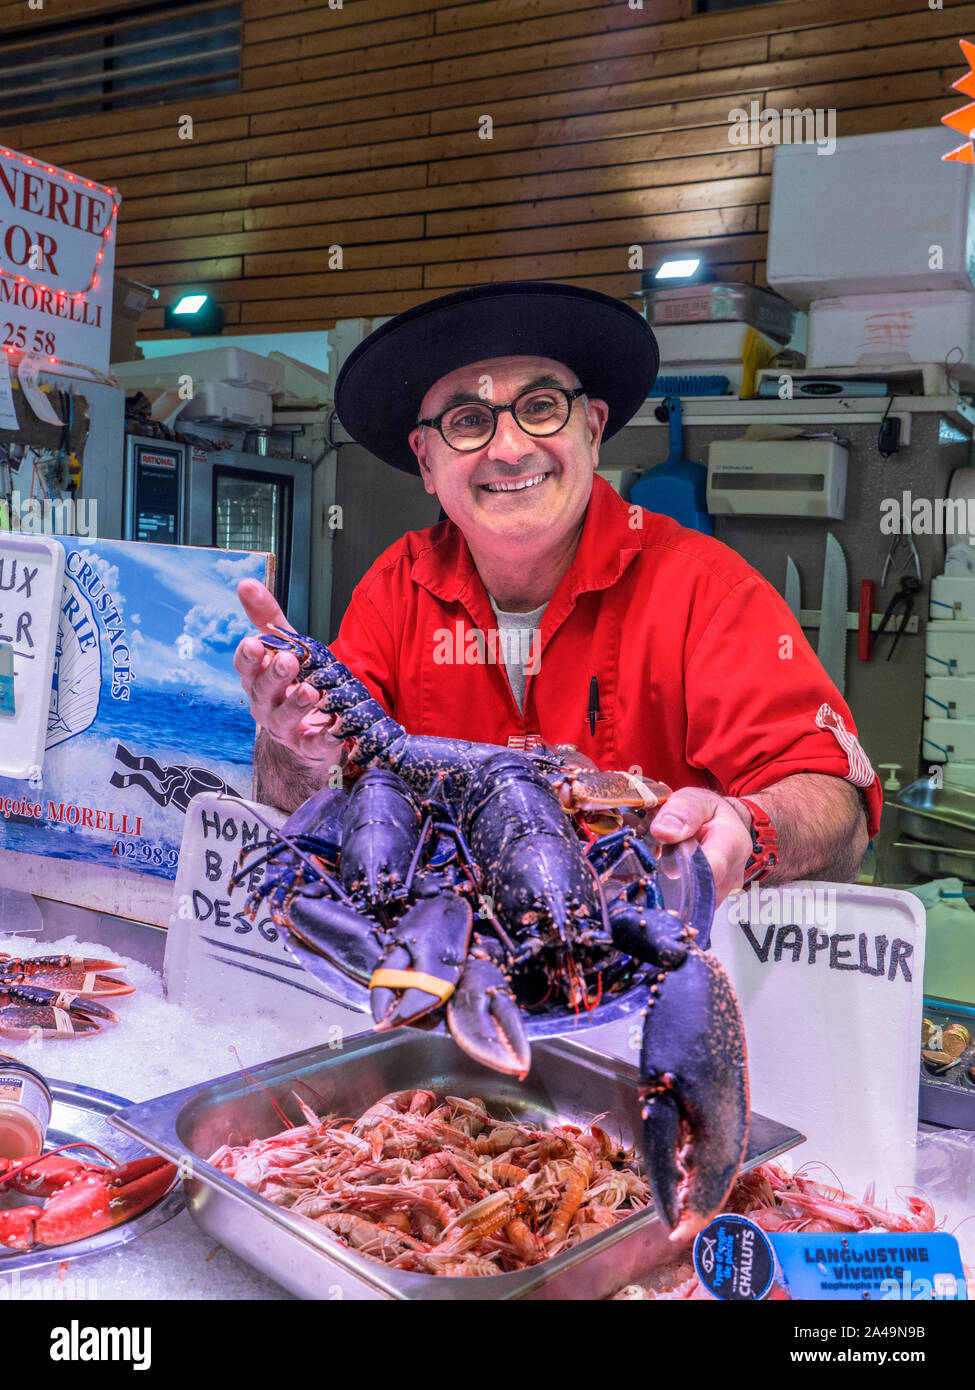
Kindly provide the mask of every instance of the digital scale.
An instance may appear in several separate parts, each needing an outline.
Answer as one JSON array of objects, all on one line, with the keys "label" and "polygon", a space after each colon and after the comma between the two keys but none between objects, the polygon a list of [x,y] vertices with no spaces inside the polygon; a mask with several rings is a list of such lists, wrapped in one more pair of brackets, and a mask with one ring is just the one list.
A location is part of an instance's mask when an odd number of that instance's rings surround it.
[{"label": "digital scale", "polygon": [[[888,383],[883,381],[865,381],[852,378],[804,377],[792,376],[791,398],[866,397],[884,397],[890,394]],[[780,385],[777,377],[769,376],[762,379],[759,385],[758,396],[764,398],[780,398]],[[783,369],[782,375],[789,374]]]}]

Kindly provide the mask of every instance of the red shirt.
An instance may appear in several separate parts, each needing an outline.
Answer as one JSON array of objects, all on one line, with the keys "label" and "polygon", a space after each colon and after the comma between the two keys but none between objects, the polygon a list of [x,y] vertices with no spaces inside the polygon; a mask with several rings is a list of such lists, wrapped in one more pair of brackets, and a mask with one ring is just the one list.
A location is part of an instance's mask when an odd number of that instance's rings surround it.
[{"label": "red shirt", "polygon": [[[489,639],[484,646],[497,659],[465,664],[464,654],[477,655],[471,629],[490,635],[498,622],[461,531],[450,520],[405,536],[380,555],[356,588],[332,648],[408,732],[518,746],[537,738],[547,744],[572,743],[603,769],[632,769],[677,788],[692,784],[730,795],[748,795],[797,772],[833,774],[865,789],[871,837],[878,831],[882,800],[880,783],[859,743],[850,710],[816,658],[783,599],[732,549],[667,518],[627,504],[597,475],[577,551],[542,616],[537,673],[528,675],[523,714],[512,693],[499,647]],[[599,717],[592,735],[588,715],[591,677],[598,680]]]}]

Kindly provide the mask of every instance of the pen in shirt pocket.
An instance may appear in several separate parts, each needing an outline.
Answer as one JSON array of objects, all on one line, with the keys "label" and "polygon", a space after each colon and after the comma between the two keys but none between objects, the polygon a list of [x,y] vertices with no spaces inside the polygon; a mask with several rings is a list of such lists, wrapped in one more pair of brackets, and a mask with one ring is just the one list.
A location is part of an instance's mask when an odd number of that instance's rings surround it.
[{"label": "pen in shirt pocket", "polygon": [[590,681],[589,691],[588,720],[591,735],[594,735],[596,723],[599,717],[599,699],[598,682],[597,677],[593,675]]}]

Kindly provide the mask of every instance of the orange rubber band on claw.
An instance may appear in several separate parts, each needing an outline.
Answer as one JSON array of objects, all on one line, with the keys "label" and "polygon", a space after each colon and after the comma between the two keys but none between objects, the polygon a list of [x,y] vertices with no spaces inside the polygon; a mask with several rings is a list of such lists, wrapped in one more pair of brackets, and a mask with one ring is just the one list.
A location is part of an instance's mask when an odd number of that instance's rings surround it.
[{"label": "orange rubber band on claw", "polygon": [[400,990],[411,988],[417,988],[438,998],[442,1005],[455,991],[455,985],[423,972],[411,970],[401,970],[379,967],[373,974],[369,983],[369,989],[383,987]]}]

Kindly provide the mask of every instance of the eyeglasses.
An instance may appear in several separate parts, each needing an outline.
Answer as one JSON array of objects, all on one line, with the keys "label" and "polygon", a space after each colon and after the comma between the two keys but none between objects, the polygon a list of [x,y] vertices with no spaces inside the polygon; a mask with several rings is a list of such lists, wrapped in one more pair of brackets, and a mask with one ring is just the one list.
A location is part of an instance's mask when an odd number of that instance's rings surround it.
[{"label": "eyeglasses", "polygon": [[450,448],[463,452],[475,451],[487,445],[495,436],[499,414],[509,410],[522,431],[531,436],[548,436],[559,432],[568,421],[574,401],[585,394],[584,388],[541,387],[525,391],[508,404],[492,405],[485,402],[468,402],[453,406],[434,419],[418,420],[416,425],[435,427]]}]

